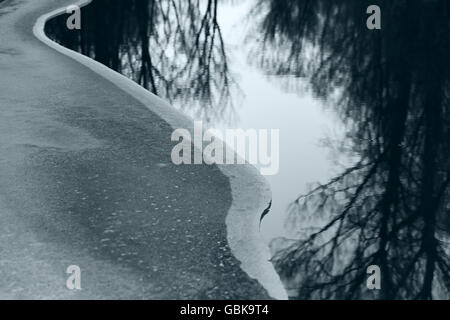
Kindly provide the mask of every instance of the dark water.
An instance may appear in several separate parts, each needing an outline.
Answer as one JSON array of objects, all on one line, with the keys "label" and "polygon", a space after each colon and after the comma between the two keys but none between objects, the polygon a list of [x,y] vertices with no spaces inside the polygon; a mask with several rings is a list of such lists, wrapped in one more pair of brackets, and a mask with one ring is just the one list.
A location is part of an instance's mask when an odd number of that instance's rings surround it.
[{"label": "dark water", "polygon": [[[290,204],[287,222],[292,239],[276,240],[280,247],[290,244],[289,249],[278,251],[273,262],[293,294],[301,298],[386,298],[415,298],[422,299],[450,297],[450,264],[448,240],[450,224],[450,3],[445,0],[377,0],[382,10],[382,30],[371,31],[366,28],[366,8],[373,3],[363,0],[261,0],[234,4],[228,1],[160,0],[139,0],[114,1],[96,0],[83,11],[82,31],[67,31],[64,16],[48,23],[47,33],[63,45],[83,53],[126,75],[158,95],[170,100],[191,115],[219,126],[231,123],[262,128],[277,127],[291,139],[281,143],[281,173],[270,181],[274,192],[274,202]],[[325,122],[345,134],[328,134],[328,144],[334,159],[345,158],[340,167],[322,159],[331,153],[315,147],[305,137],[316,140],[325,132],[316,128]],[[366,288],[367,269],[372,264],[381,268],[382,290],[370,291]],[[309,188],[309,192],[298,198],[292,194],[302,194],[316,180],[324,183]],[[332,178],[326,172],[339,172]]]},{"label": "dark water", "polygon": [[223,38],[217,20],[217,1],[210,1],[205,8],[196,1],[144,1],[134,0],[111,1],[99,0],[94,2],[82,10],[82,31],[70,31],[64,28],[67,16],[57,18],[47,24],[46,31],[53,38],[72,49],[94,58],[107,66],[128,76],[150,91],[171,101],[185,105],[194,110],[197,117],[206,118],[222,118],[227,116],[233,107],[230,97],[235,84],[229,72]]}]

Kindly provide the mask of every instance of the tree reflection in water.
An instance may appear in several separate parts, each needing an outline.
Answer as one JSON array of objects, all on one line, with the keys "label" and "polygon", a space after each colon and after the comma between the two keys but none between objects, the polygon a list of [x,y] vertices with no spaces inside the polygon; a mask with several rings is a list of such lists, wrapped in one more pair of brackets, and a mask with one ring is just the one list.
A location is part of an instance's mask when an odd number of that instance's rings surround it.
[{"label": "tree reflection in water", "polygon": [[[377,0],[382,10],[382,31],[369,31],[366,27],[366,8],[373,3],[365,0],[260,0],[256,12],[260,12],[259,66],[271,74],[307,77],[316,96],[329,102],[341,117],[349,130],[343,144],[351,146],[345,150],[359,160],[333,179],[297,199],[290,208],[290,220],[298,229],[300,238],[274,256],[273,261],[278,271],[286,281],[296,279],[298,298],[331,298],[349,299],[374,297],[388,299],[408,298],[425,299],[450,297],[450,261],[445,242],[450,228],[449,202],[450,162],[450,15],[448,0]],[[381,268],[382,288],[377,292],[368,290],[366,267],[377,264]],[[310,219],[323,221],[311,228]]]},{"label": "tree reflection in water", "polygon": [[239,97],[239,89],[230,74],[223,37],[217,20],[218,10],[218,0],[123,0],[117,1],[95,0],[82,10],[82,23],[81,30],[68,30],[65,26],[67,14],[53,19],[46,24],[46,32],[49,37],[66,47],[84,54],[125,75],[154,93],[189,110],[194,110],[195,117],[208,122],[218,119],[227,121],[233,116],[234,106],[232,96]]},{"label": "tree reflection in water", "polygon": [[[249,17],[259,21],[258,30],[248,38],[259,44],[251,55],[259,58],[259,67],[269,74],[307,78],[316,97],[327,101],[338,112],[348,131],[341,151],[358,160],[333,179],[297,199],[291,206],[289,224],[298,231],[299,239],[273,257],[274,264],[281,276],[292,284],[295,278],[297,298],[382,298],[387,299],[410,298],[448,298],[450,294],[450,265],[449,250],[446,244],[450,227],[450,138],[450,8],[448,0],[377,0],[382,12],[382,30],[371,31],[366,28],[366,9],[372,2],[365,0],[259,0]],[[96,0],[83,10],[81,31],[70,31],[64,28],[66,15],[49,22],[46,27],[47,34],[63,45],[83,53],[120,72],[157,94],[195,109],[198,117],[206,120],[227,118],[234,110],[230,95],[236,87],[230,75],[224,43],[217,20],[219,0],[129,0],[117,1]],[[368,291],[366,268],[371,265],[381,266],[382,290]]]}]

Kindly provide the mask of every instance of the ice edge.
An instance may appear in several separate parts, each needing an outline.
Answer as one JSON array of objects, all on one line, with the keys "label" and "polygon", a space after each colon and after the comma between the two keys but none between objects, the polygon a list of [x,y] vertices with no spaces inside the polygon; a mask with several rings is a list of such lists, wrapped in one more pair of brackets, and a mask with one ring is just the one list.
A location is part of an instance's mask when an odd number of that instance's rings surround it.
[{"label": "ice edge", "polygon": [[[256,279],[268,292],[270,296],[276,299],[288,299],[287,293],[282,284],[278,275],[269,260],[270,256],[269,249],[259,231],[259,222],[260,216],[271,200],[271,191],[268,183],[251,164],[244,165],[217,165],[223,174],[229,178],[232,194],[232,204],[226,217],[227,233],[227,239],[232,252],[241,263],[241,268],[252,278]],[[39,17],[33,27],[33,33],[39,40],[48,46],[82,64],[134,97],[149,109],[154,112],[174,128],[180,128],[193,129],[193,120],[177,110],[168,103],[121,74],[88,57],[64,47],[49,39],[44,32],[45,24],[49,19],[66,13],[66,6],[54,10]],[[88,5],[93,0],[82,0],[74,4],[80,7]]]}]

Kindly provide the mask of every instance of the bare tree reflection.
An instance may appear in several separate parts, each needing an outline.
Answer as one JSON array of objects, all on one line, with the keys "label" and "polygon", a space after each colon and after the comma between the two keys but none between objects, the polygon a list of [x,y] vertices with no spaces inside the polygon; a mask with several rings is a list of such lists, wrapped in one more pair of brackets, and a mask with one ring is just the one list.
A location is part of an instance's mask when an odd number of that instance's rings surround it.
[{"label": "bare tree reflection", "polygon": [[[330,100],[348,127],[347,145],[351,142],[346,151],[359,159],[355,164],[327,183],[298,198],[291,208],[290,222],[298,228],[300,239],[275,255],[273,261],[280,274],[287,279],[298,279],[298,298],[415,298],[419,299],[448,298],[450,293],[450,261],[447,241],[449,229],[450,137],[450,26],[447,0],[377,0],[382,10],[382,31],[369,31],[366,27],[366,8],[373,3],[362,0],[260,0],[256,12],[264,12],[260,26],[262,30],[259,65],[271,74],[288,75],[308,78],[317,97]],[[374,294],[366,288],[366,268],[370,265],[379,265],[382,273],[382,289]]]},{"label": "bare tree reflection", "polygon": [[82,27],[80,31],[67,30],[65,26],[66,15],[56,18],[46,24],[46,32],[51,38],[65,46],[89,56],[111,68],[124,74],[154,93],[195,111],[196,116],[206,121],[217,119],[229,119],[233,113],[233,101],[231,97],[233,90],[239,91],[230,74],[222,33],[217,19],[218,11],[218,0],[123,0],[119,1],[96,0],[82,10]]}]

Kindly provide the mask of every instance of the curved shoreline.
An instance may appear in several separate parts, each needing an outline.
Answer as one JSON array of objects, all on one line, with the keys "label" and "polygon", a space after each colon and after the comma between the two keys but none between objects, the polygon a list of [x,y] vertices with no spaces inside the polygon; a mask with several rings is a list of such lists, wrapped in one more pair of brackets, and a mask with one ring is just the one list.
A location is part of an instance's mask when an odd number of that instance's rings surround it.
[{"label": "curved shoreline", "polygon": [[[256,279],[268,292],[271,297],[278,299],[287,299],[287,294],[278,275],[269,261],[270,255],[269,250],[259,232],[259,219],[261,214],[267,206],[271,199],[271,192],[268,183],[252,165],[216,165],[229,180],[232,193],[232,204],[226,217],[227,233],[227,239],[233,254],[241,263],[241,268],[252,278]],[[165,121],[173,128],[185,128],[193,131],[193,121],[166,102],[123,75],[86,56],[66,48],[49,39],[44,32],[45,23],[52,18],[65,13],[66,6],[40,16],[34,25],[33,30],[34,35],[42,42],[53,49],[75,60],[101,76],[132,96]],[[92,0],[82,0],[75,3],[80,7],[88,5]]]}]

